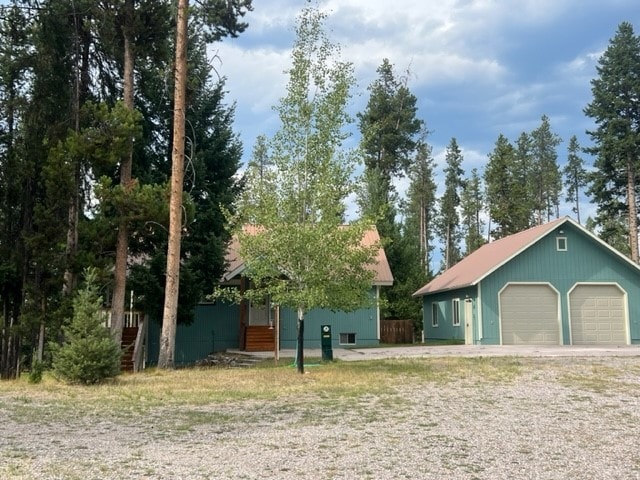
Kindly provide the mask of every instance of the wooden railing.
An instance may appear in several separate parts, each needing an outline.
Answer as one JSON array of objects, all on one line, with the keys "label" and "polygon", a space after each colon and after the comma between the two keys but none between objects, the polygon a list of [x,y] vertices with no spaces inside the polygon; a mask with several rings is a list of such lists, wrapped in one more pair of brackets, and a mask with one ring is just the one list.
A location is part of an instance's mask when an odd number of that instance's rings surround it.
[{"label": "wooden railing", "polygon": [[[143,348],[145,341],[144,335],[139,335],[145,333],[144,322],[144,313],[141,311],[126,311],[125,315],[122,336],[121,347],[122,351],[121,368],[124,371],[137,371],[143,368],[143,357],[144,355]],[[111,312],[108,310],[103,310],[104,321],[106,328],[111,328]],[[138,341],[137,358],[133,358],[136,352],[136,343]]]},{"label": "wooden railing", "polygon": [[[124,311],[124,323],[123,327],[126,328],[138,327],[143,315],[143,312],[134,310],[133,312],[129,311]],[[101,311],[104,317],[105,325],[107,328],[111,328],[111,311],[106,309]]]}]

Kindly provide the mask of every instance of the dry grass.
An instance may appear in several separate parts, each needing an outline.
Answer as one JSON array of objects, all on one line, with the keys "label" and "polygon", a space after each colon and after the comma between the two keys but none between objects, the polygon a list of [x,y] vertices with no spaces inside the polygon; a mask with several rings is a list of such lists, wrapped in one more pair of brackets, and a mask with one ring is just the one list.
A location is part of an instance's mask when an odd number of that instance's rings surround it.
[{"label": "dry grass", "polygon": [[64,384],[47,375],[41,384],[32,385],[23,378],[16,381],[0,382],[0,407],[11,412],[14,418],[24,415],[31,421],[38,417],[51,419],[66,415],[85,414],[127,416],[141,414],[155,408],[176,406],[191,407],[229,402],[297,399],[301,397],[317,397],[329,402],[368,395],[391,394],[395,386],[402,384],[431,382],[439,384],[455,381],[480,379],[484,382],[507,381],[516,377],[521,369],[521,361],[512,359],[489,359],[439,358],[435,359],[401,359],[366,362],[336,362],[307,367],[305,375],[299,375],[291,365],[274,366],[269,360],[248,369],[196,368],[167,371],[152,369],[139,374],[125,374],[110,383],[89,387]]},{"label": "dry grass", "polygon": [[[640,358],[489,358],[431,357],[308,365],[306,375],[299,375],[291,365],[274,366],[270,360],[246,369],[199,368],[170,371],[150,370],[134,375],[123,375],[111,383],[90,387],[65,385],[48,376],[36,386],[25,379],[0,383],[0,437],[5,441],[0,450],[0,478],[317,478],[318,468],[328,468],[322,478],[343,478],[344,467],[358,461],[360,478],[384,478],[395,468],[407,473],[405,478],[505,478],[495,474],[515,464],[528,466],[520,478],[579,478],[573,470],[577,456],[590,457],[604,448],[612,452],[598,472],[620,465],[620,469],[640,468],[632,455],[638,436],[637,404],[640,399]],[[542,463],[564,474],[538,477],[532,473]],[[506,452],[505,464],[494,452]],[[276,469],[262,475],[266,463]],[[480,450],[470,447],[474,442],[483,446]],[[381,457],[370,452],[387,452]]]},{"label": "dry grass", "polygon": [[[22,416],[30,422],[40,418],[44,421],[79,414],[87,415],[134,416],[147,413],[160,407],[170,408],[178,406],[195,408],[205,405],[225,404],[231,402],[281,400],[296,403],[302,399],[314,398],[329,405],[338,404],[353,406],[346,400],[372,396],[393,397],[396,387],[429,383],[440,386],[453,382],[461,382],[471,387],[496,383],[511,383],[525,373],[534,371],[536,375],[545,376],[545,370],[554,369],[558,361],[551,359],[528,359],[512,357],[479,358],[443,357],[426,359],[399,359],[362,362],[336,362],[307,367],[305,375],[299,375],[291,365],[274,366],[269,360],[247,369],[198,368],[167,371],[151,369],[139,374],[125,374],[110,383],[89,387],[62,384],[46,374],[41,384],[31,384],[24,378],[14,381],[0,382],[0,408],[17,420]],[[601,391],[612,388],[622,388],[625,384],[625,375],[639,375],[640,371],[624,372],[597,362],[587,367],[570,359],[558,379],[561,384],[585,391]]]}]

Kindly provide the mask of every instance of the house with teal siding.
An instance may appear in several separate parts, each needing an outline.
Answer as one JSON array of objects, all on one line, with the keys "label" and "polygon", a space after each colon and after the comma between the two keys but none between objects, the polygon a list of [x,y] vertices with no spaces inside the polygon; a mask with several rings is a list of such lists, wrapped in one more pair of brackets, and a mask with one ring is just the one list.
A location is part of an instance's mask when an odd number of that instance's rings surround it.
[{"label": "house with teal siding", "polygon": [[[221,301],[200,304],[196,308],[194,320],[190,325],[177,325],[175,352],[175,364],[180,365],[192,364],[212,353],[233,349],[244,351],[274,351],[277,344],[280,349],[295,349],[297,342],[297,312],[271,303],[267,301],[258,305],[244,300],[239,306]],[[331,328],[333,349],[357,346],[374,346],[379,344],[381,317],[379,304],[380,288],[393,285],[393,278],[384,249],[379,247],[375,264],[371,266],[374,276],[370,293],[373,300],[369,306],[350,312],[317,309],[309,311],[305,316],[304,348],[321,348],[321,327],[328,324]],[[237,241],[233,239],[226,253],[227,269],[221,280],[222,285],[242,290],[250,288],[249,280],[243,276],[245,265],[237,253],[238,249]],[[160,327],[157,323],[151,321],[148,334],[148,356],[149,360],[158,359]],[[379,245],[380,239],[377,230],[374,226],[363,238],[363,245]]]},{"label": "house with teal siding", "polygon": [[413,295],[423,297],[423,315],[425,339],[459,339],[468,344],[539,345],[617,345],[640,344],[640,267],[570,218],[564,217],[553,221],[486,244],[418,290]]}]

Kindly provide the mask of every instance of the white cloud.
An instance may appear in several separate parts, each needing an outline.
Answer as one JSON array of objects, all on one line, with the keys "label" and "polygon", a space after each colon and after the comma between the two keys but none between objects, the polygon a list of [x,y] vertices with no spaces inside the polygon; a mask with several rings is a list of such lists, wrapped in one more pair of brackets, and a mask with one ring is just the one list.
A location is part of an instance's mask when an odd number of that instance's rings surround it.
[{"label": "white cloud", "polygon": [[[536,70],[530,67],[526,57],[519,57],[522,48],[558,29],[568,36],[575,34],[572,20],[578,11],[583,18],[600,18],[607,10],[634,9],[635,0],[618,0],[604,4],[599,0],[421,0],[320,0],[320,7],[329,14],[327,22],[331,39],[341,44],[343,59],[354,63],[357,82],[352,113],[364,109],[368,97],[366,88],[376,78],[376,70],[384,57],[394,64],[398,75],[410,70],[409,86],[418,98],[420,116],[435,133],[429,138],[440,166],[445,146],[451,137],[456,137],[465,154],[465,170],[484,163],[500,132],[513,139],[520,133],[538,127],[542,113],[549,115],[563,138],[582,133],[590,123],[581,112],[589,100],[589,80],[595,76],[595,65],[613,32],[582,30],[583,43],[573,42],[573,51],[558,43],[558,51],[549,52],[550,61],[545,63],[545,52],[540,52]],[[246,16],[250,27],[237,39],[228,39],[216,46],[223,61],[220,72],[228,77],[229,101],[237,100],[236,123],[248,154],[257,134],[271,134],[279,126],[272,107],[284,95],[296,16],[306,3],[299,0],[261,0],[253,3],[255,10]]]}]

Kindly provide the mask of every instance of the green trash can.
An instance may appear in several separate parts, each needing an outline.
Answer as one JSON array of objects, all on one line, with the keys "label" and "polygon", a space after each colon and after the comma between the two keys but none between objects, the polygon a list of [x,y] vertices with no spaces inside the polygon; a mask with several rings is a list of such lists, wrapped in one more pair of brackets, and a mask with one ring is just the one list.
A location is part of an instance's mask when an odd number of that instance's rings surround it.
[{"label": "green trash can", "polygon": [[321,337],[322,359],[324,361],[333,361],[332,339],[331,332],[331,325],[321,325]]}]

